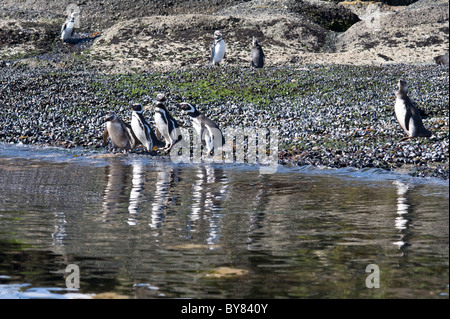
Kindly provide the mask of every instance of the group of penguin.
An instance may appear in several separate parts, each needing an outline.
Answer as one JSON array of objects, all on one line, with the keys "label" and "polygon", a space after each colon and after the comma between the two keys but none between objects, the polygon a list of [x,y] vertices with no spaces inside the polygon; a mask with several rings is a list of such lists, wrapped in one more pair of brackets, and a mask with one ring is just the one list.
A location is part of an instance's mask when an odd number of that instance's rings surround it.
[{"label": "group of penguin", "polygon": [[[211,58],[210,60],[212,65],[217,65],[221,62],[225,55],[225,47],[226,49],[225,41],[223,40],[221,32],[217,30],[214,34],[214,41],[211,47]],[[252,40],[251,55],[251,59],[250,66],[256,68],[263,68],[265,61],[265,56],[262,48],[254,36]]]},{"label": "group of penguin", "polygon": [[[226,46],[225,41],[223,40],[221,32],[218,30],[214,32],[214,40],[211,46],[211,54],[210,61],[212,65],[218,66],[225,56],[225,52]],[[251,55],[251,60],[250,65],[255,68],[263,68],[265,61],[265,56],[262,48],[254,36],[252,40]],[[60,38],[64,43],[69,42],[73,35],[75,20],[78,14],[77,12],[72,12],[64,23],[61,28],[61,33]]]},{"label": "group of penguin", "polygon": [[[179,142],[182,138],[178,124],[168,111],[166,97],[162,94],[157,94],[154,113],[155,132],[143,117],[144,107],[140,104],[133,104],[131,125],[125,124],[113,111],[106,118],[107,125],[103,137],[104,146],[106,145],[108,136],[110,137],[113,147],[125,151],[129,151],[142,144],[149,153],[159,148],[169,153],[175,143]],[[396,117],[401,127],[408,135],[406,139],[417,137],[429,137],[433,134],[424,127],[419,110],[407,95],[407,82],[399,79],[396,95],[395,111]],[[194,129],[201,138],[201,143],[209,155],[213,155],[215,146],[223,146],[225,142],[223,135],[216,123],[197,110],[193,105],[185,102],[176,105],[193,119]],[[218,29],[214,34],[214,40],[211,46],[211,64],[218,66],[225,56],[226,46],[221,33]],[[265,62],[265,56],[261,47],[255,37],[253,37],[251,52],[251,67],[262,68]],[[66,43],[72,36],[77,13],[73,12],[62,26],[61,33],[61,40]],[[448,64],[448,54],[434,58],[437,64]]]},{"label": "group of penguin", "polygon": [[[179,125],[176,120],[172,117],[167,108],[167,100],[164,94],[157,94],[154,106],[154,117],[155,131],[150,125],[144,117],[144,107],[139,103],[135,103],[131,105],[132,113],[131,126],[119,118],[115,112],[110,113],[105,117],[106,127],[103,136],[103,144],[105,147],[109,136],[113,148],[118,149],[124,152],[130,151],[140,145],[144,147],[147,152],[151,153],[159,149],[169,153],[174,145],[182,140],[182,135]],[[208,155],[214,155],[214,148],[225,146],[225,140],[221,130],[216,123],[199,111],[192,105],[186,102],[182,102],[175,105],[192,118],[193,126],[196,132],[201,139],[201,144]]]},{"label": "group of penguin", "polygon": [[[139,103],[131,104],[132,114],[131,125],[127,124],[117,116],[115,112],[109,113],[105,119],[107,124],[103,136],[103,145],[106,146],[108,138],[110,138],[113,148],[117,148],[124,152],[131,151],[139,145],[143,145],[147,152],[151,152],[161,149],[166,152],[170,152],[173,146],[183,139],[179,125],[176,120],[172,117],[167,108],[167,100],[164,94],[157,94],[154,106],[154,117],[155,131],[146,120],[143,114],[145,108]],[[396,117],[401,127],[408,135],[404,140],[416,137],[431,137],[433,133],[424,127],[419,110],[407,95],[407,84],[405,80],[400,79],[398,82],[398,90],[396,94],[395,111]],[[186,102],[182,102],[175,105],[192,119],[194,129],[200,138],[201,144],[207,155],[214,155],[215,148],[225,146],[225,139],[220,129],[217,124],[198,110],[192,105]]]}]

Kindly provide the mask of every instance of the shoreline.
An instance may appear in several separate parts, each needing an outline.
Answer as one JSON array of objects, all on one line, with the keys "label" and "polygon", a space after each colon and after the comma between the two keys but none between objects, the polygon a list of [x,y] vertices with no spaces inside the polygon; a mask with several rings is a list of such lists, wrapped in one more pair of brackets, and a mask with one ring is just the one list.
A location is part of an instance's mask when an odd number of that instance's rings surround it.
[{"label": "shoreline", "polygon": [[[279,164],[323,166],[333,168],[352,167],[357,169],[368,168],[380,168],[393,171],[406,171],[410,176],[433,177],[448,180],[448,66],[424,65],[351,66],[335,65],[310,65],[267,68],[260,70],[231,66],[216,69],[204,67],[157,73],[134,73],[111,75],[91,70],[70,68],[60,69],[5,66],[0,66],[0,102],[3,106],[0,112],[0,119],[4,124],[0,134],[0,142],[71,148],[77,146],[89,149],[100,148],[104,127],[103,116],[113,109],[128,123],[131,113],[128,108],[130,102],[151,103],[158,92],[166,93],[171,103],[187,101],[196,105],[223,128],[240,126],[245,127],[276,127],[280,130],[279,151]],[[395,83],[398,76],[404,77],[411,83],[409,97],[425,112],[424,122],[434,133],[431,138],[418,138],[405,142],[399,142],[405,135],[396,122],[393,112]],[[186,118],[171,107],[172,115],[186,128]],[[153,115],[147,112],[146,117],[151,120]]]},{"label": "shoreline", "polygon": [[[262,174],[269,175],[281,173],[332,174],[336,174],[349,177],[356,176],[359,178],[364,177],[371,179],[376,179],[384,177],[388,179],[396,178],[394,179],[411,178],[417,182],[428,181],[440,183],[444,183],[448,186],[448,179],[438,176],[411,174],[418,169],[412,165],[405,165],[398,169],[388,169],[376,167],[366,167],[358,168],[350,166],[336,167],[331,167],[319,165],[315,166],[292,161],[288,161],[280,159],[275,167],[264,164],[257,163],[237,162],[228,163],[223,161],[219,162],[206,159],[185,161],[179,162],[174,161],[167,155],[151,155],[140,148],[127,153],[113,152],[103,148],[88,148],[80,146],[67,147],[46,145],[34,145],[18,143],[8,144],[0,141],[0,161],[7,162],[17,158],[30,160],[34,164],[39,165],[40,162],[50,162],[58,164],[70,164],[86,166],[106,166],[110,165],[110,160],[118,160],[124,163],[133,163],[137,160],[141,160],[147,163],[153,163],[152,166],[159,163],[164,165],[172,163],[174,166],[181,165],[185,167],[200,165],[212,165],[233,170],[259,170]],[[26,156],[20,152],[24,152],[31,156]]]}]

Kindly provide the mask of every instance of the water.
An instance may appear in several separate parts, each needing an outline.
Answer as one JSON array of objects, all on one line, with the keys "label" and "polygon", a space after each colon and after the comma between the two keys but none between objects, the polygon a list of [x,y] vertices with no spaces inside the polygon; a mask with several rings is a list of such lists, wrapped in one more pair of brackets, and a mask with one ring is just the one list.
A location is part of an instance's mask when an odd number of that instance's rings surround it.
[{"label": "water", "polygon": [[[166,160],[156,160],[141,155],[115,156],[80,150],[47,149],[0,144],[0,298],[84,298],[109,296],[135,298],[448,298],[449,270],[449,182],[435,179],[422,179],[376,170],[330,170],[292,167],[279,169],[276,174],[260,174],[259,168],[248,165],[187,164],[178,165]],[[69,264],[79,268],[79,288],[70,272],[65,271]],[[379,288],[366,287],[376,283],[375,273],[365,268],[373,264],[379,271]]]}]

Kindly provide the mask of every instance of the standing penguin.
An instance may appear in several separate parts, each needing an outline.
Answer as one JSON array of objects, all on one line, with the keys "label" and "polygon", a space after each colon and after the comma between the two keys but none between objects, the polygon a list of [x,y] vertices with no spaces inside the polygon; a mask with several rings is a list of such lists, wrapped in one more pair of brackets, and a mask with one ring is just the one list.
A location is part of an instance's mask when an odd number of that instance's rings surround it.
[{"label": "standing penguin", "polygon": [[147,152],[151,152],[154,146],[158,147],[163,145],[163,143],[157,139],[155,134],[150,126],[145,119],[143,115],[143,108],[141,104],[136,103],[131,106],[133,111],[132,114],[131,127],[136,137],[142,144],[146,148]]},{"label": "standing penguin", "polygon": [[214,149],[222,147],[225,145],[225,140],[223,135],[220,129],[217,124],[200,112],[192,105],[188,103],[184,102],[177,105],[177,106],[193,119],[193,126],[195,130],[199,136],[201,140],[201,144],[205,147],[209,155],[214,155]]},{"label": "standing penguin", "polygon": [[170,151],[174,144],[182,140],[182,135],[178,124],[175,120],[170,114],[167,109],[167,102],[166,98],[164,94],[158,94],[156,98],[154,119],[158,135],[158,133],[163,136],[165,140],[164,151]]},{"label": "standing penguin", "polygon": [[106,127],[103,136],[103,146],[106,146],[108,136],[110,137],[113,148],[118,148],[125,152],[134,149],[138,142],[136,139],[130,126],[125,123],[113,112],[110,112],[105,118],[106,123]]},{"label": "standing penguin", "polygon": [[253,37],[253,39],[251,49],[251,64],[250,62],[251,67],[260,68],[264,67],[265,57],[262,48],[255,37]]},{"label": "standing penguin", "polygon": [[400,79],[398,82],[398,90],[396,93],[395,114],[400,125],[405,132],[408,133],[408,138],[417,137],[429,137],[433,134],[424,127],[419,111],[414,105],[407,95],[407,85],[406,81]]},{"label": "standing penguin", "polygon": [[226,45],[225,47],[225,42],[222,38],[222,36],[221,32],[217,30],[217,31],[214,32],[214,41],[211,47],[211,58],[210,60],[212,65],[217,65],[221,62],[225,55],[225,51]]},{"label": "standing penguin", "polygon": [[60,37],[63,42],[67,42],[72,36],[73,34],[73,30],[75,22],[76,13],[74,11],[70,16],[65,22],[62,26],[61,31],[61,37]]}]

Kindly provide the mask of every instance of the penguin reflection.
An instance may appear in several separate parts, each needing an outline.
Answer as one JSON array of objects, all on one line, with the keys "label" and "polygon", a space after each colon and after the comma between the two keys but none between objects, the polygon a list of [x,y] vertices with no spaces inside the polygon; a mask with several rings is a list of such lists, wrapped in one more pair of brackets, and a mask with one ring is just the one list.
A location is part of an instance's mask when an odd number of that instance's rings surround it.
[{"label": "penguin reflection", "polygon": [[157,176],[155,194],[154,199],[152,203],[152,213],[150,227],[155,228],[159,228],[163,222],[165,217],[166,210],[169,203],[172,199],[169,194],[170,188],[173,184],[177,182],[178,176],[177,170],[175,170],[170,166],[165,166],[158,169]]},{"label": "penguin reflection", "polygon": [[400,249],[405,248],[409,245],[408,238],[410,234],[408,231],[411,220],[408,216],[410,212],[411,207],[409,198],[408,194],[410,189],[409,185],[404,183],[400,181],[394,181],[393,183],[397,189],[397,213],[398,215],[395,220],[395,228],[399,230],[400,234],[400,240],[394,243]]},{"label": "penguin reflection", "polygon": [[61,246],[63,245],[63,241],[66,237],[67,236],[66,229],[65,225],[67,224],[65,212],[55,212],[54,215],[54,220],[55,224],[54,227],[54,231],[52,234],[53,241],[53,245],[57,246]]},{"label": "penguin reflection", "polygon": [[129,213],[128,224],[131,225],[138,225],[138,219],[139,207],[143,199],[143,192],[145,183],[145,179],[144,164],[136,162],[132,164],[132,186],[129,199],[129,204],[128,209]]},{"label": "penguin reflection", "polygon": [[130,166],[121,164],[120,162],[113,161],[110,165],[105,167],[105,174],[106,184],[103,197],[103,216],[104,220],[112,213],[114,213],[118,211],[123,203],[128,201],[128,197],[127,190],[129,186]]},{"label": "penguin reflection", "polygon": [[211,245],[215,244],[219,241],[221,225],[220,221],[223,215],[221,211],[223,207],[222,203],[226,198],[228,190],[227,179],[223,170],[215,168],[210,165],[205,165],[197,168],[196,179],[193,185],[192,197],[194,202],[191,207],[190,220],[191,225],[196,224],[197,220],[203,219],[208,221],[208,238],[206,239],[207,243]]},{"label": "penguin reflection", "polygon": [[261,238],[261,234],[265,217],[265,210],[267,205],[269,201],[267,194],[266,182],[267,174],[261,174],[259,183],[256,187],[257,191],[256,195],[251,195],[252,201],[249,226],[248,233],[248,248],[250,249],[255,248]]}]

